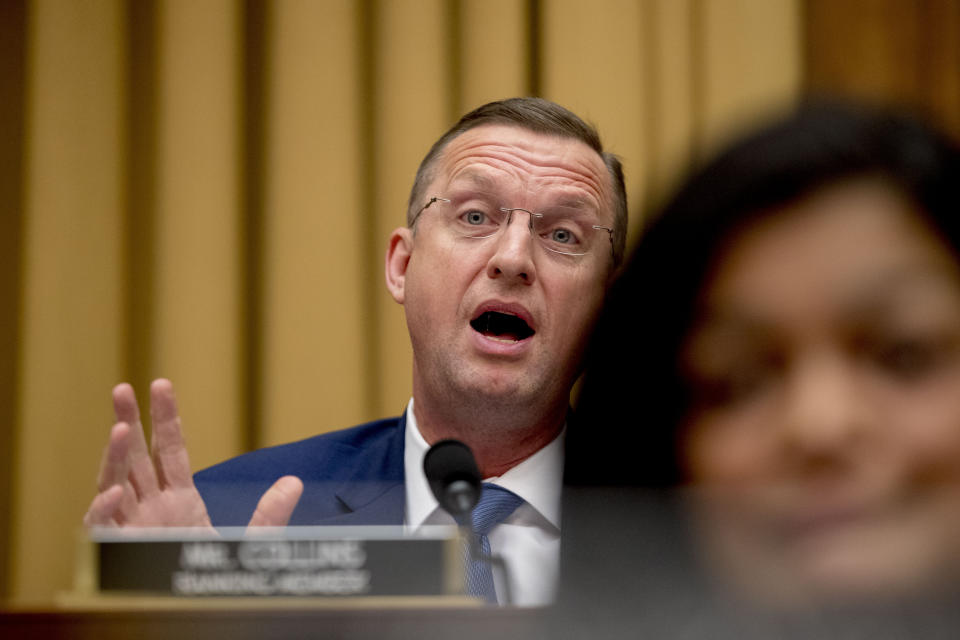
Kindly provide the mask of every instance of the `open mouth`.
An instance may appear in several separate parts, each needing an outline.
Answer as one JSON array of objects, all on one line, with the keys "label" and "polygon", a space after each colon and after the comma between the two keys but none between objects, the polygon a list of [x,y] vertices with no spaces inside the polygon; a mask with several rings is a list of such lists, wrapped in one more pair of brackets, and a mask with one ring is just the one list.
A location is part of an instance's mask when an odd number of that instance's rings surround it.
[{"label": "open mouth", "polygon": [[513,314],[491,311],[483,313],[470,322],[472,328],[485,336],[508,341],[521,341],[534,335],[535,331],[520,317]]}]

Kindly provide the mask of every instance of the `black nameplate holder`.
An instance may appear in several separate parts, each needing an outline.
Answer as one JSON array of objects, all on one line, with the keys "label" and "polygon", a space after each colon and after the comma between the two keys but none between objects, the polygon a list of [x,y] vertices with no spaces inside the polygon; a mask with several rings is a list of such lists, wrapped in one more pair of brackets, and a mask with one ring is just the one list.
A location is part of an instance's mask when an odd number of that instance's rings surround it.
[{"label": "black nameplate holder", "polygon": [[463,595],[465,587],[457,528],[444,526],[424,527],[411,534],[402,527],[371,526],[367,527],[294,527],[253,530],[226,528],[214,533],[188,529],[95,529],[89,533],[93,544],[92,568],[95,591],[105,595],[156,595],[197,597],[238,596],[294,597],[421,596]]}]

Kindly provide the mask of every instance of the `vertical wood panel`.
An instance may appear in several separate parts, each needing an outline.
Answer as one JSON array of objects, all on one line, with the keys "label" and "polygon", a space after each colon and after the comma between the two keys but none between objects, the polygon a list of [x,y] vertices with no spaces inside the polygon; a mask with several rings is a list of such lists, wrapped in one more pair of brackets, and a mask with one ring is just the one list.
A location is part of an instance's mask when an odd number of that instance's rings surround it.
[{"label": "vertical wood panel", "polygon": [[360,149],[360,108],[357,82],[358,64],[354,50],[356,35],[355,3],[349,0],[325,3],[297,0],[273,4],[272,63],[269,73],[271,103],[268,107],[264,257],[264,300],[263,444],[274,444],[354,424],[370,417],[364,387],[363,287],[377,285],[362,281],[363,237]]},{"label": "vertical wood panel", "polygon": [[[584,3],[577,0],[552,0],[543,4],[543,63],[542,76],[544,97],[555,100],[597,127],[607,150],[620,156],[623,162],[631,213],[636,210],[632,204],[643,200],[646,187],[643,130],[645,111],[643,76],[644,52],[641,41],[641,13],[639,3],[632,0],[606,0],[594,3]],[[637,230],[639,216],[633,215],[629,228]]]},{"label": "vertical wood panel", "polygon": [[516,0],[459,0],[461,4],[461,18],[462,30],[459,38],[462,66],[462,92],[458,111],[466,112],[489,101],[528,94],[531,88],[527,86],[529,57],[528,41],[529,37],[528,14],[525,4]]},{"label": "vertical wood panel", "polygon": [[700,67],[702,94],[702,113],[707,150],[738,128],[751,125],[757,117],[766,115],[769,111],[785,107],[798,95],[802,69],[802,50],[800,36],[801,15],[798,0],[726,0],[722,2],[699,0],[702,15],[699,24],[702,31],[695,36],[702,42]]},{"label": "vertical wood panel", "polygon": [[928,113],[955,134],[960,136],[960,3],[955,0],[918,0],[914,3],[895,0],[849,0],[839,3],[823,0],[805,0],[804,25],[805,87],[814,92],[844,95],[903,106]]},{"label": "vertical wood panel", "polygon": [[648,52],[645,102],[648,116],[644,124],[647,143],[644,149],[644,158],[650,184],[650,197],[647,204],[662,198],[676,179],[686,168],[693,158],[693,140],[696,130],[694,96],[694,56],[692,0],[657,0],[646,3],[645,17],[648,22],[642,32],[652,40],[644,45]]},{"label": "vertical wood panel", "polygon": [[[0,101],[0,513],[11,514],[13,479],[12,469],[19,382],[17,374],[20,320],[21,236],[23,213],[23,148],[24,140],[26,31],[26,4],[24,0],[0,3],[0,94],[7,98]],[[6,599],[11,585],[9,579],[14,548],[11,544],[11,518],[0,519],[0,602]]]},{"label": "vertical wood panel", "polygon": [[124,288],[126,305],[127,339],[124,345],[124,366],[123,378],[143,394],[155,372],[151,331],[153,326],[155,303],[155,278],[153,250],[157,192],[156,187],[156,115],[157,111],[156,60],[157,13],[155,0],[126,0],[127,20],[125,25],[127,94],[125,102],[127,113],[126,198],[126,234],[124,238]]},{"label": "vertical wood panel", "polygon": [[395,228],[405,224],[407,201],[417,166],[431,144],[451,123],[449,119],[445,67],[444,33],[451,27],[447,19],[446,3],[440,0],[382,0],[374,3],[376,10],[375,39],[376,43],[374,84],[376,95],[374,133],[376,142],[373,163],[376,186],[375,236],[380,248],[377,281],[365,285],[379,288],[375,315],[379,324],[378,366],[379,386],[375,410],[380,415],[395,415],[403,409],[412,389],[411,375],[412,357],[402,310],[387,293],[383,279],[383,258],[389,233]]},{"label": "vertical wood panel", "polygon": [[264,369],[264,321],[266,317],[265,252],[264,248],[268,136],[266,110],[271,98],[269,75],[272,17],[271,6],[260,0],[241,0],[239,8],[239,97],[238,132],[241,157],[238,182],[238,202],[240,307],[238,311],[241,367],[239,446],[245,451],[263,446],[262,436]]},{"label": "vertical wood panel", "polygon": [[[155,238],[156,283],[155,324],[152,331],[155,369],[152,375],[170,377],[176,386],[194,468],[205,466],[239,451],[243,416],[240,392],[242,383],[240,263],[239,194],[240,143],[239,138],[239,19],[237,3],[232,0],[170,0],[159,4],[159,20],[157,208]],[[139,390],[143,405],[147,390]]]},{"label": "vertical wood panel", "polygon": [[18,445],[14,465],[15,483],[13,592],[20,602],[49,601],[55,590],[69,584],[73,558],[73,535],[92,496],[101,446],[111,423],[109,389],[121,373],[124,332],[122,282],[123,197],[122,4],[118,1],[40,2],[33,3],[29,16],[29,83],[25,193],[23,298]]},{"label": "vertical wood panel", "polygon": [[941,123],[960,139],[960,3],[956,0],[926,0],[921,4],[922,39],[923,49],[918,71],[921,83],[919,102],[935,115]]},{"label": "vertical wood panel", "polygon": [[810,0],[806,3],[807,43],[805,50],[808,84],[812,90],[837,90],[874,99],[908,98],[916,93],[919,26],[918,3],[899,0],[849,0],[840,3]]}]

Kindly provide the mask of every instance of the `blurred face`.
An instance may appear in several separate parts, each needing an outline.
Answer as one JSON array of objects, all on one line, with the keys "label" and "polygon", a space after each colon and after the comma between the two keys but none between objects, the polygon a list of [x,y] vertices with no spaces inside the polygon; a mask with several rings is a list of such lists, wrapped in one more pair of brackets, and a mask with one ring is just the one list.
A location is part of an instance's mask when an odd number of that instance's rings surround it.
[{"label": "blurred face", "polygon": [[703,293],[704,311],[685,345],[684,366],[694,399],[685,430],[685,463],[689,479],[701,488],[699,508],[710,563],[750,595],[784,603],[910,595],[960,575],[960,273],[954,257],[912,212],[911,206],[879,182],[859,181],[833,186],[774,213],[735,238]]},{"label": "blurred face", "polygon": [[[595,225],[612,226],[612,197],[609,174],[599,155],[582,142],[534,133],[517,127],[485,125],[466,132],[451,141],[438,160],[426,197],[439,196],[447,200],[427,207],[417,219],[415,231],[393,242],[409,242],[409,257],[401,280],[387,281],[396,299],[404,305],[414,353],[414,397],[468,406],[527,407],[540,401],[566,406],[569,390],[577,374],[584,345],[601,304],[612,267],[609,239],[604,239],[596,251],[576,256],[552,252],[530,234],[530,212],[575,214]],[[501,208],[518,208],[496,234],[486,238],[466,238],[455,229],[485,224],[484,212]],[[563,231],[551,236],[560,243],[574,240]]]}]

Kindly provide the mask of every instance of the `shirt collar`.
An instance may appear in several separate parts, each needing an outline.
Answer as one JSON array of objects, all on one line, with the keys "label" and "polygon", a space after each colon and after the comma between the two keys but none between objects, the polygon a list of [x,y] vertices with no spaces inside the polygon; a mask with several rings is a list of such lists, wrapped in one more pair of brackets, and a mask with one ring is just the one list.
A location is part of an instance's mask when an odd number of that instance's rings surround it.
[{"label": "shirt collar", "polygon": [[[560,524],[560,498],[562,482],[564,428],[554,440],[500,476],[483,479],[508,489],[521,497],[542,516],[559,530]],[[406,424],[404,462],[405,467],[406,505],[405,523],[414,528],[423,525],[439,508],[423,472],[423,459],[429,447],[419,430],[413,409],[412,397],[406,410]]]}]

